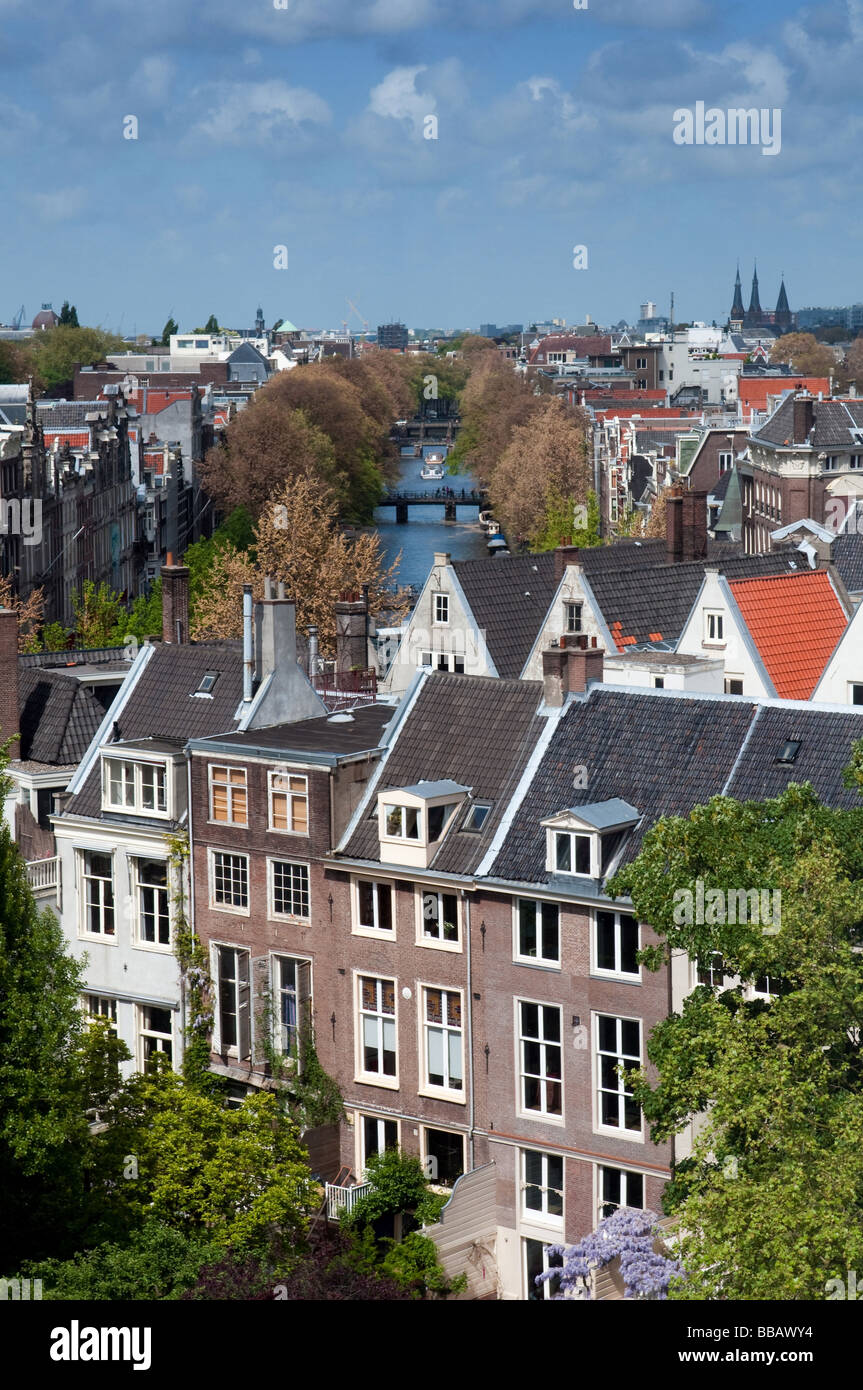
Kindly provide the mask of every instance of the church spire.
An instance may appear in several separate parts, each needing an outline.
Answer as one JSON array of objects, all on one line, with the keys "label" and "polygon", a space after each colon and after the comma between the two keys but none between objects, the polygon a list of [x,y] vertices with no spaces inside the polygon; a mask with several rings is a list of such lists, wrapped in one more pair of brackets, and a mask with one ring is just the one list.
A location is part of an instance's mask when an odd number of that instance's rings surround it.
[{"label": "church spire", "polygon": [[754,268],[750,301],[749,307],[745,316],[745,326],[749,328],[761,328],[763,320],[763,312],[761,308],[756,264]]},{"label": "church spire", "polygon": [[774,324],[781,333],[789,332],[793,325],[793,317],[791,313],[786,291],[783,274],[774,317]]},{"label": "church spire", "polygon": [[739,263],[738,264],[735,282],[733,302],[729,318],[731,325],[735,324],[742,325],[744,319],[745,313],[742,295],[742,289],[740,276]]}]

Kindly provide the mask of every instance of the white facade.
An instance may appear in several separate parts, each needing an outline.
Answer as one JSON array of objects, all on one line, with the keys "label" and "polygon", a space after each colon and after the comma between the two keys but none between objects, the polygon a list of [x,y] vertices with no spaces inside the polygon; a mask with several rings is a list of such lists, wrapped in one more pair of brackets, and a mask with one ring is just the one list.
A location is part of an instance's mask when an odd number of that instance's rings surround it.
[{"label": "white facade", "polygon": [[726,579],[717,570],[708,568],[700,591],[677,645],[678,653],[717,659],[723,663],[724,681],[729,683],[728,692],[750,696],[775,697],[777,693],[734,599]]},{"label": "white facade", "polygon": [[485,637],[476,624],[447,553],[435,553],[432,568],[408,622],[404,629],[382,687],[391,693],[401,695],[407,690],[417,673],[424,668],[461,674],[494,676],[498,674],[485,643]]},{"label": "white facade", "polygon": [[863,603],[857,609],[828,663],[812,697],[812,701],[840,704],[863,705]]},{"label": "white facade", "polygon": [[716,694],[724,691],[724,663],[721,657],[705,657],[684,662],[677,660],[673,652],[666,655],[634,652],[631,656],[611,654],[605,656],[603,683],[617,686],[662,688],[676,692],[684,691]]}]

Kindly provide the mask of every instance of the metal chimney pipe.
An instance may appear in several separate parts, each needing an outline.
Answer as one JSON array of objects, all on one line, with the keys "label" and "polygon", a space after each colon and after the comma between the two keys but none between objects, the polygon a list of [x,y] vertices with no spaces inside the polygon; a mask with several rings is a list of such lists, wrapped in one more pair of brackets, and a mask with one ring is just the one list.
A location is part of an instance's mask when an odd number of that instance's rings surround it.
[{"label": "metal chimney pipe", "polygon": [[315,625],[311,625],[307,628],[308,636],[308,673],[310,680],[317,673],[318,665],[318,627]]},{"label": "metal chimney pipe", "polygon": [[248,704],[252,699],[253,671],[252,618],[252,585],[245,584],[243,590],[243,701]]}]

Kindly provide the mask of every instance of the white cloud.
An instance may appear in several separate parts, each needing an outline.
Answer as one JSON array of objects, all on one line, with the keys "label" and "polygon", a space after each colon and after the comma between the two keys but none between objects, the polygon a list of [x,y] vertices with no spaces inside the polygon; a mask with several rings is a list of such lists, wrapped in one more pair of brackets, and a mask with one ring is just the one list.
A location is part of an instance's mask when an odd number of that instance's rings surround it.
[{"label": "white cloud", "polygon": [[87,189],[82,186],[55,189],[50,192],[23,193],[19,195],[25,203],[31,206],[44,221],[54,222],[74,219],[87,206]]},{"label": "white cloud", "polygon": [[[304,126],[324,126],[332,120],[332,114],[326,102],[311,90],[290,87],[280,79],[257,83],[236,83],[213,90],[214,102],[203,119],[194,128],[195,132],[224,144],[267,143],[277,136],[296,132]],[[195,94],[199,102],[204,91]]]},{"label": "white cloud", "polygon": [[424,66],[395,68],[370,92],[369,109],[374,115],[397,120],[411,120],[415,130],[422,130],[424,116],[437,110],[434,96],[418,92],[416,88],[416,77],[428,69]]}]

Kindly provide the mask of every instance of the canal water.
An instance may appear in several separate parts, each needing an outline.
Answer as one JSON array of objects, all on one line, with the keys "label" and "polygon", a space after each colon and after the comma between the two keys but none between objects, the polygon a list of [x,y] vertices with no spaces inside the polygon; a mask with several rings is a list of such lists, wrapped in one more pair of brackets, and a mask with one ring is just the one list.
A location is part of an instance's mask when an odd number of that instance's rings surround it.
[{"label": "canal water", "polygon": [[[444,518],[444,504],[442,500],[440,505],[423,505],[409,509],[408,523],[396,524],[394,507],[376,509],[374,528],[381,538],[384,561],[387,567],[401,554],[396,578],[399,584],[421,588],[427,577],[436,551],[448,551],[453,560],[488,557],[487,536],[478,521],[478,507],[474,504],[457,505],[457,520],[448,522]],[[469,494],[476,486],[476,480],[469,474],[445,475],[440,482],[420,479],[421,460],[413,455],[412,448],[403,456],[397,479],[392,490],[434,495],[438,489],[451,486],[458,500],[462,490]],[[447,451],[444,444],[424,445],[424,456]]]}]

